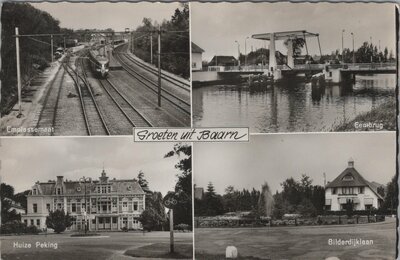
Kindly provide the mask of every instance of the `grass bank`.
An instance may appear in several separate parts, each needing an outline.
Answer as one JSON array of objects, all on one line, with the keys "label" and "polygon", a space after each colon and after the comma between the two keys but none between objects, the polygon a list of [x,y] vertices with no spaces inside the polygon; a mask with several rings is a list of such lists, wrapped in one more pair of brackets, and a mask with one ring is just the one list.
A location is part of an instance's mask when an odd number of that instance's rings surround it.
[{"label": "grass bank", "polygon": [[337,125],[332,127],[332,131],[338,132],[355,131],[396,131],[396,103],[394,99],[390,99],[390,101],[384,103],[368,112],[359,115],[354,119],[348,122]]}]

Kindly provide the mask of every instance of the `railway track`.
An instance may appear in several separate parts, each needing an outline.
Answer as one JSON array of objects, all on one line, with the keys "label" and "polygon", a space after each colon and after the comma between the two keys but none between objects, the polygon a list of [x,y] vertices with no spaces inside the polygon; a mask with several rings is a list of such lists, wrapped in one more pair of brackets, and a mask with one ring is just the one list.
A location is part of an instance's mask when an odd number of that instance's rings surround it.
[{"label": "railway track", "polygon": [[99,81],[103,88],[108,94],[121,111],[130,122],[133,127],[151,127],[152,123],[133,106],[131,102],[118,90],[112,82],[107,79],[100,79]]},{"label": "railway track", "polygon": [[[185,82],[162,72],[161,74],[161,78],[166,81],[169,82],[175,86],[180,88],[188,92],[190,92],[190,83]],[[143,62],[141,62],[137,60],[125,52],[124,54],[130,61],[134,63],[138,66],[158,77],[158,69],[154,67]],[[156,82],[153,83],[157,84]]]},{"label": "railway track", "polygon": [[[158,94],[158,84],[142,75],[131,68],[128,63],[125,59],[129,59],[129,55],[124,53],[115,53],[114,57],[119,61],[125,71],[131,76],[155,93]],[[162,87],[161,92],[161,97],[165,100],[169,102],[179,109],[185,113],[189,115],[191,114],[191,108],[190,103],[168,90]]]},{"label": "railway track", "polygon": [[[190,92],[191,86],[189,82],[187,82],[183,79],[181,80],[177,78],[171,76],[165,73],[161,72],[161,78],[166,81],[171,83],[176,86],[188,92]],[[132,57],[132,56],[128,55],[127,57],[138,66],[142,68],[156,76],[158,76],[158,69],[150,65],[145,62],[141,62]],[[124,54],[127,54],[128,50],[128,45],[126,44],[119,47],[118,46],[118,51],[119,51]]]},{"label": "railway track", "polygon": [[102,114],[100,110],[92,92],[85,78],[80,75],[76,79],[76,75],[73,69],[67,64],[63,66],[73,80],[75,84],[80,101],[81,106],[84,119],[88,135],[110,135],[110,132]]},{"label": "railway track", "polygon": [[[63,81],[65,74],[65,70],[60,66],[53,79],[50,84],[50,86],[47,92],[43,102],[43,106],[38,119],[36,126],[36,128],[47,128],[52,127],[54,130],[56,123],[57,110]],[[48,132],[49,135],[54,135],[54,131]]]},{"label": "railway track", "polygon": [[[108,95],[113,102],[133,127],[151,127],[153,124],[141,113],[139,111],[118,89],[110,80],[106,79],[97,79],[101,86]],[[84,63],[81,58],[81,64],[82,72],[87,80],[87,75]]]}]

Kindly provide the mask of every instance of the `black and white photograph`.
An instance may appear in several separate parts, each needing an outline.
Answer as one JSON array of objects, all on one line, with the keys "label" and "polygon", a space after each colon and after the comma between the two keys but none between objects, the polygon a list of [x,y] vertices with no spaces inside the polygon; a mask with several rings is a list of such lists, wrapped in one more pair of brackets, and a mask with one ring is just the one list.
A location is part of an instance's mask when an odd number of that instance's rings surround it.
[{"label": "black and white photograph", "polygon": [[192,82],[193,88],[193,126],[198,127],[250,127],[251,133],[302,132],[327,132],[396,130],[396,110],[395,100],[396,80],[396,4],[384,3],[257,3],[242,2],[240,3],[191,3]]},{"label": "black and white photograph", "polygon": [[335,133],[253,135],[249,143],[233,144],[194,144],[194,219],[195,259],[302,259],[306,260],[375,259],[396,259],[396,220],[398,204],[396,165],[396,136],[394,132],[379,133]]},{"label": "black and white photograph", "polygon": [[43,136],[132,135],[132,127],[191,127],[189,8],[189,4],[176,2],[166,3],[130,3],[126,2],[112,3],[103,2],[81,3],[56,2],[28,3],[7,2],[2,5],[1,23],[2,27],[1,54],[1,109],[0,128],[1,135],[22,136]]},{"label": "black and white photograph", "polygon": [[13,138],[2,139],[0,148],[1,170],[1,259],[36,259],[41,260],[58,259],[116,260],[123,259],[193,259],[191,145],[182,143],[137,144],[125,137],[103,138],[57,138],[47,137],[39,138],[30,137],[17,139]]}]

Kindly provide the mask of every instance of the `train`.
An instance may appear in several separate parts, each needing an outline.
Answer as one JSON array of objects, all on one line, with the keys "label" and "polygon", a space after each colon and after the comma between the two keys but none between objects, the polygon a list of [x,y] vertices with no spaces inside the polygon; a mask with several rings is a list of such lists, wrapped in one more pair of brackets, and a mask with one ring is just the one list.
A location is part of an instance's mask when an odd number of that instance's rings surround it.
[{"label": "train", "polygon": [[105,55],[101,55],[99,51],[100,50],[90,50],[89,53],[89,58],[92,70],[97,76],[104,78],[106,78],[108,74],[109,70],[109,60]]}]

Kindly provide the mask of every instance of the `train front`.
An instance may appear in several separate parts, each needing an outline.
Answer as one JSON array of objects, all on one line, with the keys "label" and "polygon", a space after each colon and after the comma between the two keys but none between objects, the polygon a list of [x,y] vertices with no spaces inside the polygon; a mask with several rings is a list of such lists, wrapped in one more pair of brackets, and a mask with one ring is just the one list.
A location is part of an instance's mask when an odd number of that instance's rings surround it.
[{"label": "train front", "polygon": [[109,69],[109,62],[108,60],[106,61],[101,61],[99,62],[100,68],[98,69],[100,69],[99,73],[102,75],[100,76],[104,78],[108,75]]}]

